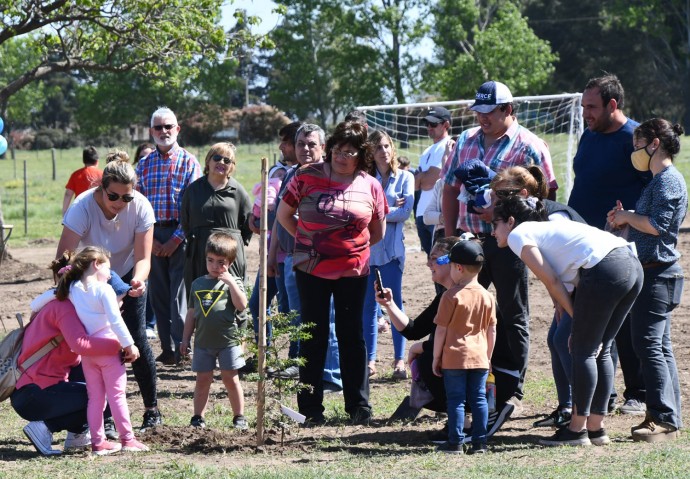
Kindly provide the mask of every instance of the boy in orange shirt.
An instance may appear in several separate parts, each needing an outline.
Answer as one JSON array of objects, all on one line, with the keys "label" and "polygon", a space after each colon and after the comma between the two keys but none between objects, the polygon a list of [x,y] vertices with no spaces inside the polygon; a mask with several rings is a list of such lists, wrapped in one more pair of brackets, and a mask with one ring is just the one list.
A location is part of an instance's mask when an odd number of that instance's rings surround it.
[{"label": "boy in orange shirt", "polygon": [[466,399],[472,409],[472,447],[467,453],[472,454],[486,452],[488,409],[486,397],[486,382],[495,341],[496,325],[496,310],[494,297],[476,280],[485,259],[481,245],[473,240],[461,240],[452,247],[448,255],[451,266],[451,277],[456,284],[443,294],[435,321],[436,325],[432,368],[435,375],[443,377],[447,396],[449,440],[438,447],[438,451],[453,454],[462,454],[465,435],[463,431]]}]

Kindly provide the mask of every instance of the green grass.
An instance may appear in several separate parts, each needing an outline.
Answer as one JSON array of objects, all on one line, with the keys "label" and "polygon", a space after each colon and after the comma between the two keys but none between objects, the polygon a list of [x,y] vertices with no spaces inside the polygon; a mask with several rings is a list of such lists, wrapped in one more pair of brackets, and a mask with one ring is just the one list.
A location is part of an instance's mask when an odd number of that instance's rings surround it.
[{"label": "green grass", "polygon": [[[8,159],[0,161],[0,197],[5,224],[14,224],[11,243],[14,247],[27,245],[30,241],[42,238],[57,240],[61,231],[61,210],[64,187],[71,173],[82,166],[80,147],[67,150],[55,150],[55,170],[54,174],[51,150],[33,151],[16,151],[16,160]],[[249,192],[260,177],[260,158],[266,155],[271,165],[279,157],[276,143],[261,145],[239,145],[237,151],[237,163],[236,178]],[[561,186],[559,193],[559,200],[564,200],[566,171],[565,154],[567,147],[567,135],[545,135],[553,157],[557,178]],[[675,163],[686,179],[690,179],[690,162],[688,158],[690,150],[690,137],[683,137],[681,152]],[[27,172],[27,221],[25,227],[24,184],[24,164]],[[418,164],[418,153],[412,151],[402,150],[398,154],[408,154],[414,166]],[[190,148],[192,152],[203,162],[207,148]],[[102,159],[106,156],[108,150],[102,147],[99,151]],[[128,151],[133,155],[134,149],[129,147]]]}]

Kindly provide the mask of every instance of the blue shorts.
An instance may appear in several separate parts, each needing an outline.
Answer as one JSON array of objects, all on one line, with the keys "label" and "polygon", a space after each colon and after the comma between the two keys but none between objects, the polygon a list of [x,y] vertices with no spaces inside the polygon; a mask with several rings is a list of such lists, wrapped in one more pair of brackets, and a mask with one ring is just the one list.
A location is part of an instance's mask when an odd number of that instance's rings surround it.
[{"label": "blue shorts", "polygon": [[245,365],[245,361],[243,349],[239,346],[231,346],[223,348],[207,348],[195,347],[193,352],[192,363],[192,371],[197,372],[209,372],[216,369],[216,362],[221,370],[238,370]]}]

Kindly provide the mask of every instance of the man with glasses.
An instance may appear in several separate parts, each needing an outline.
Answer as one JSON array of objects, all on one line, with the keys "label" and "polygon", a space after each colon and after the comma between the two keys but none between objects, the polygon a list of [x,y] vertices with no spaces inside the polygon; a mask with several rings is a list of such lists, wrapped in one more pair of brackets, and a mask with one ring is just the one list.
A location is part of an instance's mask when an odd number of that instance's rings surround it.
[{"label": "man with glasses", "polygon": [[153,207],[156,219],[151,261],[151,271],[149,279],[149,288],[151,304],[157,320],[157,326],[162,352],[155,360],[166,365],[172,365],[178,363],[180,359],[179,347],[182,337],[187,306],[184,282],[185,249],[185,236],[179,223],[183,195],[187,187],[201,175],[201,169],[196,157],[178,145],[177,140],[180,128],[174,113],[166,107],[161,107],[154,112],[151,118],[150,133],[156,145],[156,149],[137,164],[138,190],[147,197]]},{"label": "man with glasses", "polygon": [[451,123],[451,114],[445,107],[435,106],[429,109],[424,119],[426,123],[428,134],[434,143],[426,149],[420,157],[419,165],[415,172],[415,193],[419,192],[419,198],[417,202],[415,211],[417,232],[423,250],[429,256],[432,244],[434,225],[426,225],[423,220],[424,213],[428,205],[433,199],[433,189],[441,171],[443,159],[447,143],[450,139],[449,134]]},{"label": "man with glasses", "polygon": [[466,204],[457,200],[462,186],[454,173],[462,163],[478,159],[492,170],[497,172],[512,166],[528,166],[534,164],[542,168],[549,185],[549,199],[554,199],[557,187],[549,151],[546,143],[528,130],[518,124],[514,114],[513,97],[507,86],[500,82],[488,81],[478,89],[474,104],[469,108],[475,112],[479,126],[464,131],[459,137],[443,169],[444,183],[442,207],[446,235],[456,235],[463,232],[469,232],[482,240],[485,257],[484,266],[479,276],[480,283],[486,288],[493,282],[496,292],[498,320],[496,344],[492,360],[493,372],[496,378],[496,413],[490,415],[488,431],[491,436],[511,414],[519,413],[523,391],[524,376],[527,368],[529,343],[528,272],[523,262],[507,248],[498,248],[495,238],[491,237],[492,225],[469,212]]}]

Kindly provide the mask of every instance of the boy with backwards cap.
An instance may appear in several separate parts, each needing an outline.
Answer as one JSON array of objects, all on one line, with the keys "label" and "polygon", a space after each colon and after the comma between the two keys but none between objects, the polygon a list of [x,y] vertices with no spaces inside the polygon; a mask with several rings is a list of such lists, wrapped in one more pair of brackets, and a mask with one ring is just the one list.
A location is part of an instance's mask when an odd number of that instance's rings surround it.
[{"label": "boy with backwards cap", "polygon": [[444,378],[447,398],[449,439],[437,448],[441,453],[462,454],[465,437],[463,429],[465,415],[464,404],[467,399],[472,411],[472,446],[468,454],[486,453],[488,410],[486,395],[486,382],[495,341],[496,327],[496,309],[494,297],[476,280],[484,262],[484,254],[481,244],[472,240],[461,240],[454,245],[447,256],[437,260],[449,262],[451,267],[451,277],[456,284],[442,296],[435,322],[437,326],[434,339],[433,374]]}]

